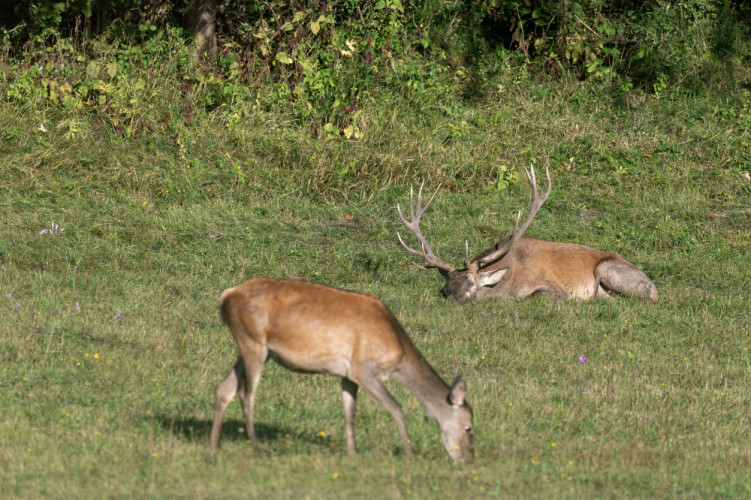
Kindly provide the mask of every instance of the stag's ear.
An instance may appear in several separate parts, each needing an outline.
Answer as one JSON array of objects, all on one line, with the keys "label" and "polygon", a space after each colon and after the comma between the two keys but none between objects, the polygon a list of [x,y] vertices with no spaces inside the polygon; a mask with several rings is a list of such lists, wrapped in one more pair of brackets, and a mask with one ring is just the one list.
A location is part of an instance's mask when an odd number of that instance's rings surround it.
[{"label": "stag's ear", "polygon": [[463,375],[459,374],[454,380],[451,386],[449,396],[449,401],[453,406],[458,407],[463,406],[466,395],[467,388],[466,387],[466,383]]},{"label": "stag's ear", "polygon": [[496,284],[501,280],[508,270],[508,268],[498,270],[494,271],[483,272],[478,274],[478,286],[492,286]]}]

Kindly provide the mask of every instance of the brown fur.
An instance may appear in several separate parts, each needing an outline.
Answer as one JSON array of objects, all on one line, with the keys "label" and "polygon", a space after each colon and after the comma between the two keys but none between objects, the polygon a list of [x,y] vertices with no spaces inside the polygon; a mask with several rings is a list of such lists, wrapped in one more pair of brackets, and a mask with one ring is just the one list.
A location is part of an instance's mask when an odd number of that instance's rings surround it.
[{"label": "brown fur", "polygon": [[[494,247],[473,258],[468,269],[449,272],[444,291],[460,302],[472,301],[494,296],[511,297],[522,297],[539,293],[545,293],[561,299],[579,299],[606,298],[613,294],[628,295],[644,300],[658,301],[656,287],[644,273],[617,253],[609,253],[582,245],[555,242],[523,236],[510,251],[497,261],[482,265],[478,262],[497,247],[505,245],[510,236],[503,239]],[[507,269],[496,283],[484,286],[475,286],[479,276],[487,275]]]},{"label": "brown fur", "polygon": [[296,372],[329,374],[342,378],[342,392],[345,416],[348,453],[355,453],[354,434],[355,397],[359,385],[391,414],[396,421],[409,457],[413,454],[402,409],[386,389],[384,382],[392,377],[406,386],[423,404],[431,417],[438,422],[447,451],[456,460],[471,460],[474,455],[471,409],[464,399],[467,386],[460,375],[450,387],[443,382],[416,348],[392,313],[374,296],[333,288],[311,282],[257,278],[222,293],[221,313],[232,334],[239,350],[239,357],[233,369],[217,386],[214,421],[211,435],[210,448],[218,447],[224,413],[232,398],[239,393],[245,417],[247,430],[254,450],[258,449],[253,426],[254,395],[264,363],[270,358],[287,368]]}]

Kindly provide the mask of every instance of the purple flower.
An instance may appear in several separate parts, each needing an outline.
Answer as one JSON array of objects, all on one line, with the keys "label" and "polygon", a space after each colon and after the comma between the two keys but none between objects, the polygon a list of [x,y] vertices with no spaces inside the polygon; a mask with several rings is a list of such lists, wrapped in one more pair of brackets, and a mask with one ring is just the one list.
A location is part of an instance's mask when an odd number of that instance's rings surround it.
[{"label": "purple flower", "polygon": [[115,319],[119,319],[121,314],[120,308],[119,310],[118,308],[116,314]]},{"label": "purple flower", "polygon": [[584,364],[586,360],[586,356],[582,354],[578,359],[578,361],[581,363],[579,364]]},{"label": "purple flower", "polygon": [[16,305],[17,308],[20,308],[21,305],[20,302],[17,302]]},{"label": "purple flower", "polygon": [[9,298],[12,298],[12,293],[10,292],[7,294]]},{"label": "purple flower", "polygon": [[641,362],[641,358],[639,356],[637,359],[637,363],[640,363]]},{"label": "purple flower", "polygon": [[76,301],[75,304],[75,309],[76,311],[80,311],[80,306],[78,301]]},{"label": "purple flower", "polygon": [[51,222],[51,226],[49,229],[45,228],[39,231],[40,236],[41,235],[46,234],[50,234],[54,236],[60,235],[64,232],[65,228],[62,228],[53,221]]}]

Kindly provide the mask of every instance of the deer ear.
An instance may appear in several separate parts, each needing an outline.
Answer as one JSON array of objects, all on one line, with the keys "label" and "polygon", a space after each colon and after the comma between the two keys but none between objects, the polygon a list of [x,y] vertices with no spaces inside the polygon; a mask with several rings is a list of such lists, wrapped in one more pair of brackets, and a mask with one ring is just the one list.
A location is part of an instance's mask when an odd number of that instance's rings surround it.
[{"label": "deer ear", "polygon": [[454,380],[451,386],[449,396],[449,400],[452,405],[456,407],[463,406],[466,395],[467,388],[466,387],[466,383],[463,375],[459,374]]},{"label": "deer ear", "polygon": [[478,282],[479,286],[492,286],[496,284],[501,280],[508,270],[508,268],[498,270],[479,273],[478,278]]}]

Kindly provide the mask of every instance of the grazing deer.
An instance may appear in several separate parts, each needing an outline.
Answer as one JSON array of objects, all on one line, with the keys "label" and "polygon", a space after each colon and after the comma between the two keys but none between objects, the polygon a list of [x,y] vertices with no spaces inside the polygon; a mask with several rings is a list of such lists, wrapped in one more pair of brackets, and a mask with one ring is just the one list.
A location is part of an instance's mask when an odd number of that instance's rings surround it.
[{"label": "grazing deer", "polygon": [[473,428],[473,413],[466,399],[466,382],[460,374],[449,387],[437,374],[414,345],[398,321],[383,303],[373,296],[302,281],[256,278],[224,291],[221,297],[221,313],[233,336],[239,351],[239,357],[233,369],[216,387],[214,420],[210,440],[210,450],[214,451],[219,443],[223,418],[230,401],[239,393],[246,424],[246,428],[254,451],[258,451],[253,422],[254,397],[264,363],[271,358],[286,368],[296,372],[329,374],[340,377],[345,418],[347,450],[350,455],[355,453],[354,425],[356,397],[359,385],[393,416],[396,422],[409,458],[415,458],[402,407],[388,391],[384,383],[392,377],[405,386],[422,402],[428,414],[438,423],[444,445],[450,456],[457,461],[471,461],[474,457]]},{"label": "grazing deer", "polygon": [[405,250],[424,259],[422,268],[438,268],[445,279],[444,293],[461,303],[474,301],[493,296],[520,297],[543,293],[562,299],[589,299],[621,294],[657,302],[658,296],[655,286],[645,273],[615,252],[605,252],[581,245],[555,242],[523,236],[535,215],[550,195],[552,185],[547,167],[548,188],[542,196],[538,191],[533,165],[526,173],[533,190],[532,207],[520,228],[520,210],[512,233],[487,250],[469,260],[469,246],[465,241],[465,270],[456,270],[434,254],[419,227],[420,218],[436,196],[439,186],[424,206],[422,200],[423,183],[420,188],[415,209],[412,188],[410,192],[410,221],[405,218],[398,204],[397,208],[401,221],[413,234],[421,246],[421,251],[409,247],[397,232],[398,239]]}]

